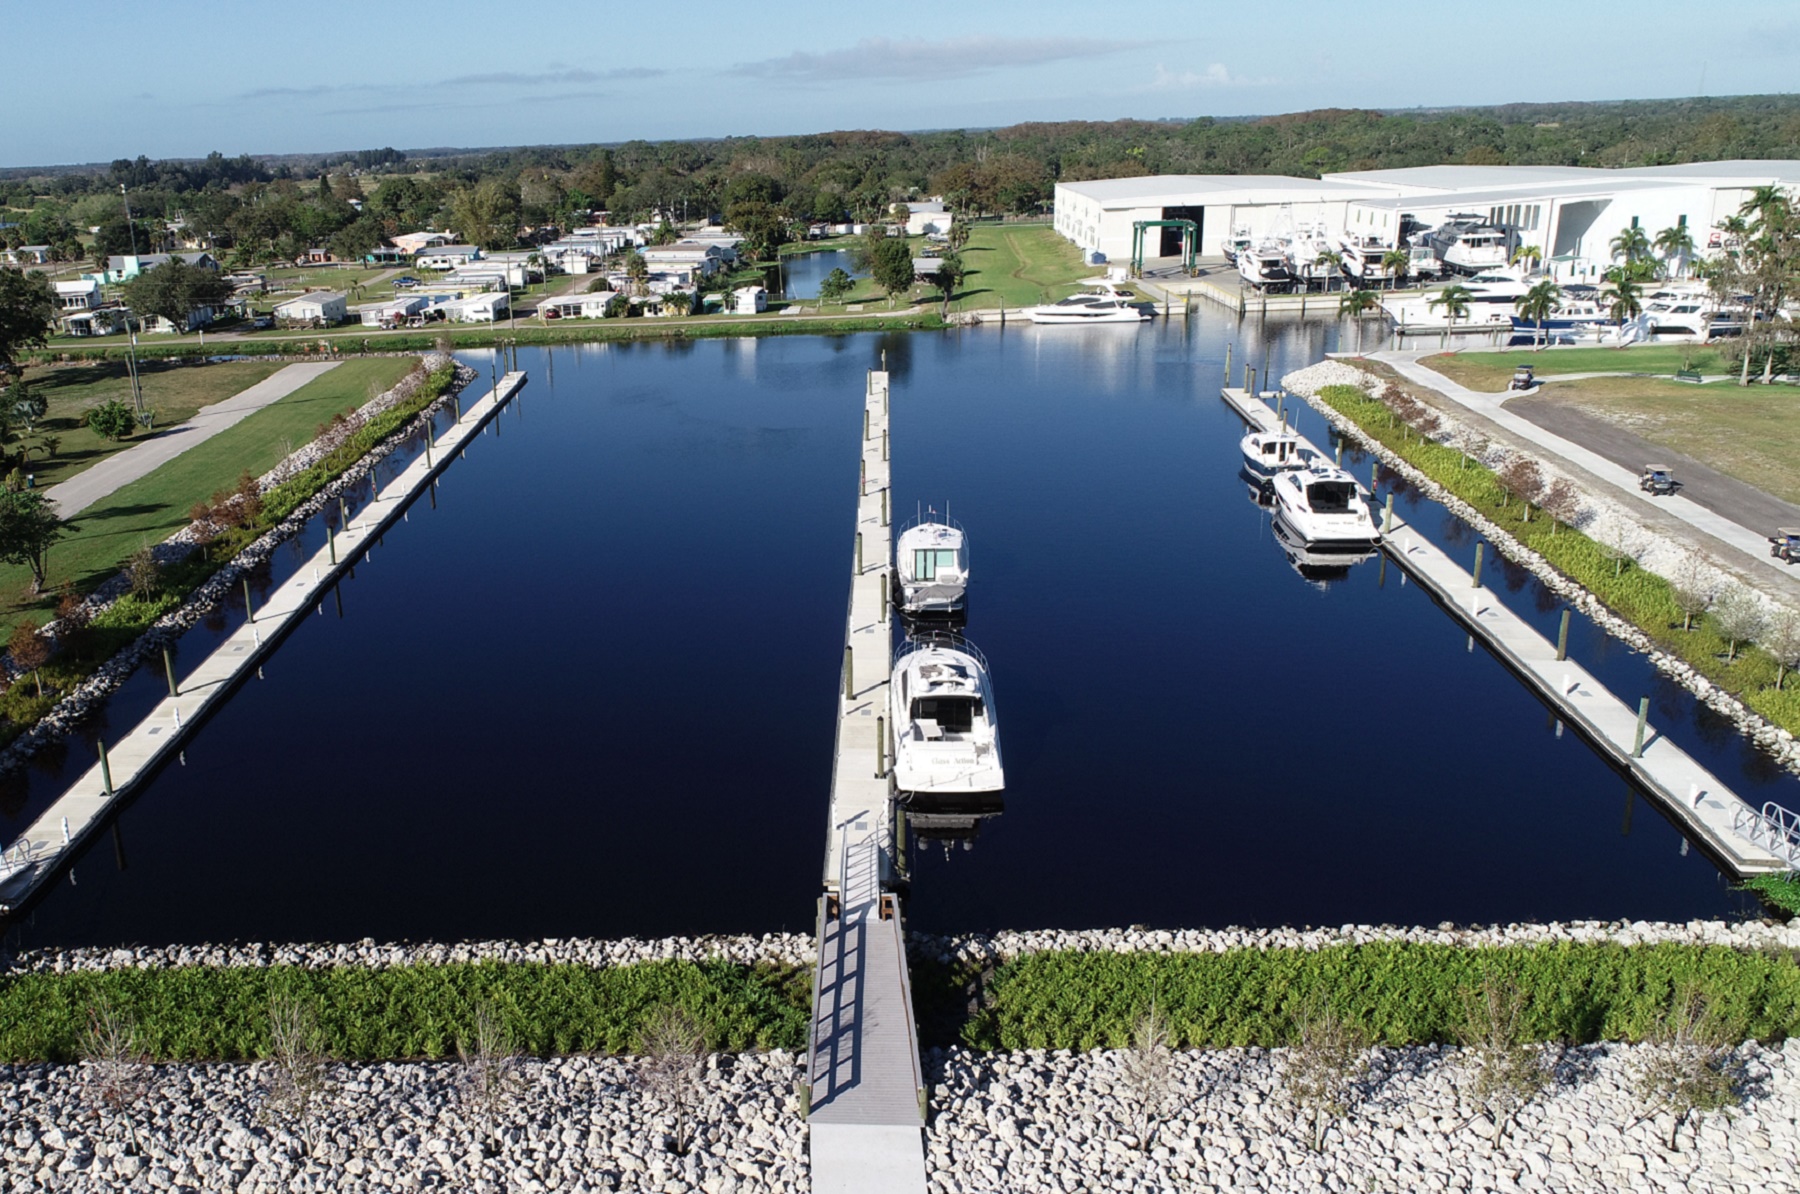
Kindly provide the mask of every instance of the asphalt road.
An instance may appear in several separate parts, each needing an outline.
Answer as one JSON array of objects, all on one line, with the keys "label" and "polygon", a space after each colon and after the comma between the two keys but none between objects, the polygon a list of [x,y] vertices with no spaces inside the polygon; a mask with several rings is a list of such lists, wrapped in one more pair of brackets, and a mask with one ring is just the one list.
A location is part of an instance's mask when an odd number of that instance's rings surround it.
[{"label": "asphalt road", "polygon": [[1504,407],[1541,428],[1579,444],[1621,466],[1636,472],[1649,462],[1672,467],[1682,496],[1758,534],[1771,535],[1778,526],[1800,526],[1800,507],[1784,501],[1669,448],[1654,443],[1608,422],[1550,398],[1524,397],[1507,400]]}]

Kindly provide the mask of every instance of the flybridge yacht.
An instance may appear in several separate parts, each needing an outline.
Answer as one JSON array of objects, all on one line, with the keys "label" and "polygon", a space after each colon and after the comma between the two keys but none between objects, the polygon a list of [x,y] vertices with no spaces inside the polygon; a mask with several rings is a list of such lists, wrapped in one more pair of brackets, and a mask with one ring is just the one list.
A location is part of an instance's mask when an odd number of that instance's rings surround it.
[{"label": "flybridge yacht", "polygon": [[1488,223],[1471,214],[1454,214],[1429,234],[1429,241],[1446,267],[1455,272],[1470,275],[1506,266],[1513,236],[1507,229]]},{"label": "flybridge yacht", "polygon": [[1517,301],[1531,289],[1530,283],[1513,272],[1496,270],[1454,282],[1466,291],[1467,313],[1453,319],[1448,304],[1430,302],[1441,293],[1406,300],[1390,305],[1388,310],[1404,328],[1431,329],[1491,324],[1503,328],[1511,327]]},{"label": "flybridge yacht", "polygon": [[1356,480],[1347,472],[1324,460],[1305,468],[1278,473],[1271,484],[1276,516],[1309,549],[1365,550],[1379,543],[1382,538]]},{"label": "flybridge yacht", "polygon": [[1346,274],[1362,283],[1380,283],[1394,278],[1394,273],[1383,265],[1383,257],[1394,248],[1377,237],[1344,233],[1338,243]]},{"label": "flybridge yacht", "polygon": [[1597,287],[1581,284],[1572,284],[1562,288],[1557,304],[1542,320],[1528,318],[1515,312],[1510,318],[1515,332],[1522,335],[1554,337],[1585,333],[1612,322],[1610,313]]},{"label": "flybridge yacht", "polygon": [[1086,279],[1080,284],[1089,290],[1061,300],[1055,303],[1028,308],[1026,314],[1034,324],[1055,324],[1137,323],[1147,320],[1149,315],[1135,305],[1136,296],[1105,278]]},{"label": "flybridge yacht", "polygon": [[1235,266],[1240,252],[1252,244],[1253,238],[1248,225],[1237,225],[1232,228],[1230,235],[1222,244],[1223,254],[1227,262]]},{"label": "flybridge yacht", "polygon": [[888,693],[888,731],[891,736],[894,784],[903,799],[928,803],[961,800],[1000,792],[1005,786],[988,664],[978,649],[956,634],[936,633],[909,640],[898,651]]},{"label": "flybridge yacht", "polygon": [[1238,251],[1236,263],[1239,273],[1244,280],[1260,287],[1290,284],[1294,279],[1289,267],[1286,241],[1265,238],[1244,246]]},{"label": "flybridge yacht", "polygon": [[1324,458],[1314,445],[1304,437],[1284,427],[1278,431],[1253,431],[1243,437],[1240,446],[1248,472],[1254,477],[1265,482],[1282,472],[1309,467]]},{"label": "flybridge yacht", "polygon": [[934,509],[917,516],[902,528],[896,540],[894,578],[896,606],[906,615],[952,614],[965,608],[969,571],[969,544],[963,527],[945,514],[941,522]]},{"label": "flybridge yacht", "polygon": [[1328,236],[1324,223],[1301,223],[1286,246],[1291,276],[1303,282],[1329,279],[1336,268],[1325,255],[1336,251],[1336,246]]}]

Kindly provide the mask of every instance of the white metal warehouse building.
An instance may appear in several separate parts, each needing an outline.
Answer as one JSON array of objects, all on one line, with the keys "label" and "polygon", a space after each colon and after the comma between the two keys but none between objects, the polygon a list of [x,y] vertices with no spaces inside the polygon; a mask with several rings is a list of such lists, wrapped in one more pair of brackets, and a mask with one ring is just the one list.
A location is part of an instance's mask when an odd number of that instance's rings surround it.
[{"label": "white metal warehouse building", "polygon": [[[1130,259],[1135,221],[1190,218],[1200,226],[1200,255],[1218,258],[1234,228],[1246,228],[1252,237],[1279,235],[1302,223],[1323,222],[1332,234],[1349,231],[1393,242],[1404,214],[1434,226],[1454,214],[1471,214],[1512,229],[1519,244],[1537,245],[1560,278],[1594,277],[1612,263],[1610,242],[1626,228],[1639,226],[1652,238],[1662,229],[1685,224],[1700,254],[1719,247],[1718,222],[1736,213],[1755,187],[1774,185],[1800,190],[1800,162],[1742,160],[1628,169],[1543,166],[1434,166],[1328,174],[1317,180],[1265,175],[1176,175],[1059,183],[1055,189],[1055,229],[1084,250],[1121,263]],[[1180,231],[1152,229],[1147,234],[1146,257],[1171,256],[1179,251]]]}]

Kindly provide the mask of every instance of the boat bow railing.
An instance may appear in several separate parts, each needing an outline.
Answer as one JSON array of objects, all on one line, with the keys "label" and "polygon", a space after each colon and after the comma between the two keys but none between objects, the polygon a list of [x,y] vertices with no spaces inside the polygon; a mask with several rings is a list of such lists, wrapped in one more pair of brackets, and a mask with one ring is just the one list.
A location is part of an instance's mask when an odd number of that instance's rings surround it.
[{"label": "boat bow railing", "polygon": [[991,669],[983,653],[959,632],[938,628],[925,630],[910,635],[896,650],[893,657],[896,667],[904,657],[921,650],[936,647],[948,648],[964,653],[973,658],[984,672],[991,674]]}]

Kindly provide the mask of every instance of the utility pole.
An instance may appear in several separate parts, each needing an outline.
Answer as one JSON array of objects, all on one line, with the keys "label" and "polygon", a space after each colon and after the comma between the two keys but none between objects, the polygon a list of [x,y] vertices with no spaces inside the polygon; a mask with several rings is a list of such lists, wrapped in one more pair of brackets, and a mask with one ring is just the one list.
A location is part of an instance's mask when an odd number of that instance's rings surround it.
[{"label": "utility pole", "polygon": [[132,253],[135,258],[138,254],[135,239],[135,233],[125,182],[120,182],[120,189],[125,215],[127,221]]}]

